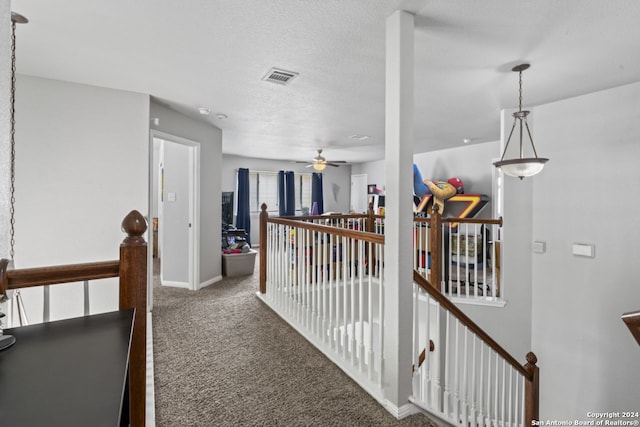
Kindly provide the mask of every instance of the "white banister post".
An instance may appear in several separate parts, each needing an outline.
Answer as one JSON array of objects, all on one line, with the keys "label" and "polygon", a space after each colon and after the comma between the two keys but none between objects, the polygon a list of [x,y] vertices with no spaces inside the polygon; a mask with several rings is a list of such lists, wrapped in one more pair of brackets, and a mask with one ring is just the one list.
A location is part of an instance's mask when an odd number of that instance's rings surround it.
[{"label": "white banister post", "polygon": [[385,169],[386,203],[384,267],[384,345],[383,382],[385,399],[402,413],[402,407],[407,404],[412,390],[411,372],[412,362],[412,285],[413,281],[412,242],[412,174],[414,127],[413,97],[414,87],[414,15],[405,11],[396,11],[386,20],[386,76],[385,105]]}]

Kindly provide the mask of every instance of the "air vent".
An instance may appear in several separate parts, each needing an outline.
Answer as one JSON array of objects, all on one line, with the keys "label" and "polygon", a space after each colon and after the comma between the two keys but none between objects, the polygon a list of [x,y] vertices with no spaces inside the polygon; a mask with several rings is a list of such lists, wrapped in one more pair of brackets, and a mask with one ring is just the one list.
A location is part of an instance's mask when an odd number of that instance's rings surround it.
[{"label": "air vent", "polygon": [[263,80],[271,82],[282,85],[286,85],[294,78],[298,75],[298,73],[274,68],[272,68],[263,78]]}]

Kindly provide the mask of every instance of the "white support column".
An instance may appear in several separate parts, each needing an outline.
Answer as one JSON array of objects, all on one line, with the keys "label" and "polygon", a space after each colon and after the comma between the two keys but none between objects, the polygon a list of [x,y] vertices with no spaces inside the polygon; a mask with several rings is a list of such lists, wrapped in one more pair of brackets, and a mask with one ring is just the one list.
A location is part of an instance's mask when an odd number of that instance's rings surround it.
[{"label": "white support column", "polygon": [[406,404],[411,393],[412,337],[412,275],[413,267],[411,254],[412,248],[412,169],[414,130],[414,15],[404,11],[396,11],[386,21],[386,70],[385,147],[386,212],[385,229],[384,352],[384,394],[389,403],[399,409]]}]

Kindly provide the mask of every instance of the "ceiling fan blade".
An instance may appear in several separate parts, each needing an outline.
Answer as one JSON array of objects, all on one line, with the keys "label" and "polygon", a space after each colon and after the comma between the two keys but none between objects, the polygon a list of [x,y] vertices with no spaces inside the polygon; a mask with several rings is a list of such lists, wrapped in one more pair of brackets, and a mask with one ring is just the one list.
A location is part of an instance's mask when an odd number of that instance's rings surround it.
[{"label": "ceiling fan blade", "polygon": [[325,165],[329,166],[338,167],[341,165],[337,164],[336,164],[332,162],[326,162]]}]

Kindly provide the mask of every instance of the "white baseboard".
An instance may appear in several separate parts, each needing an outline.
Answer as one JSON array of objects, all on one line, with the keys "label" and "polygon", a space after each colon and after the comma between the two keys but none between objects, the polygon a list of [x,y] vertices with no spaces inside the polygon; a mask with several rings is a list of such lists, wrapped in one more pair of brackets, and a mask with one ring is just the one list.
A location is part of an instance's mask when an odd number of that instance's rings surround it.
[{"label": "white baseboard", "polygon": [[384,406],[388,412],[392,414],[396,419],[400,420],[411,415],[421,412],[419,408],[415,407],[412,403],[408,403],[398,407],[392,403],[385,399]]},{"label": "white baseboard", "polygon": [[190,289],[189,283],[185,282],[167,281],[161,280],[161,285],[164,286],[176,287],[181,288]]},{"label": "white baseboard", "polygon": [[200,284],[198,288],[199,289],[209,286],[222,280],[223,277],[220,275],[201,283]]}]

